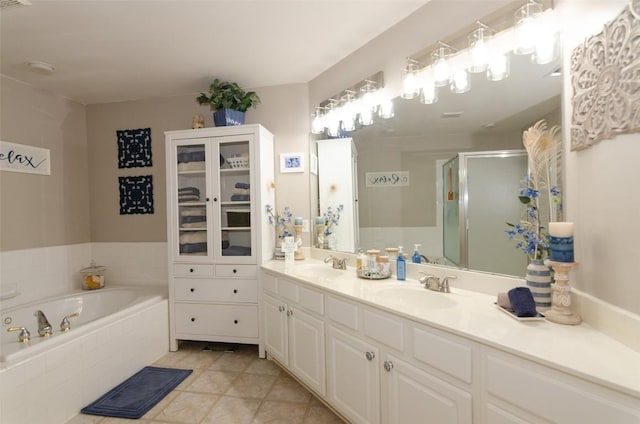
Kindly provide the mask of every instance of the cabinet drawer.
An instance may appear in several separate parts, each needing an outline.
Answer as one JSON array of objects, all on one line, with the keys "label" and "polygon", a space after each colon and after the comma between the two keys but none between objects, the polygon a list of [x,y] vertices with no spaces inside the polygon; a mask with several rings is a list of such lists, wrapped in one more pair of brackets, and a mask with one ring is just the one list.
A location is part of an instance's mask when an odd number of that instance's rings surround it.
[{"label": "cabinet drawer", "polygon": [[255,280],[243,280],[203,279],[176,278],[174,289],[175,299],[178,301],[197,301],[220,302],[253,303],[257,303],[257,289]]},{"label": "cabinet drawer", "polygon": [[525,361],[500,355],[487,354],[487,390],[490,394],[510,403],[528,412],[552,422],[565,423],[605,423],[628,424],[640,422],[640,410],[635,399],[627,398],[617,393],[603,389],[556,371]]},{"label": "cabinet drawer", "polygon": [[399,351],[404,351],[404,340],[403,323],[399,318],[376,311],[368,310],[364,310],[364,331],[366,335]]},{"label": "cabinet drawer", "polygon": [[257,278],[257,266],[253,265],[215,265],[215,275],[221,277],[251,278]]},{"label": "cabinet drawer", "polygon": [[322,293],[300,286],[298,289],[298,304],[303,307],[309,310],[318,314],[323,315],[324,313],[324,297]]},{"label": "cabinet drawer", "polygon": [[358,309],[357,305],[331,297],[327,297],[327,315],[331,320],[354,330],[358,330]]},{"label": "cabinet drawer", "polygon": [[188,304],[175,303],[175,322],[176,332],[182,334],[207,335],[217,336],[240,337],[258,337],[258,306],[223,305],[210,305]]},{"label": "cabinet drawer", "polygon": [[214,276],[214,269],[213,265],[193,264],[174,264],[174,274],[184,276]]},{"label": "cabinet drawer", "polygon": [[434,367],[466,383],[471,383],[472,368],[472,355],[471,348],[462,344],[436,334],[436,331],[428,331],[418,328],[414,328],[413,333],[413,354],[415,358],[426,364]]}]

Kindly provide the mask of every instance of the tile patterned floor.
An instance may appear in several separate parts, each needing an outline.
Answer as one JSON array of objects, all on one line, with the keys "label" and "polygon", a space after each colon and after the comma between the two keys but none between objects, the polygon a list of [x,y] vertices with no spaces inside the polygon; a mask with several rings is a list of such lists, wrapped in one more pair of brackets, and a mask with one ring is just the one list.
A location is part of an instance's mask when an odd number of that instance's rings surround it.
[{"label": "tile patterned floor", "polygon": [[[194,369],[193,373],[141,419],[135,420],[102,417],[79,414],[66,424],[108,424],[130,422],[145,424],[261,424],[265,423],[282,424],[342,424],[342,420],[272,361],[257,358],[257,346],[237,345],[233,352],[223,351],[224,345],[201,342],[182,342],[177,352],[170,352],[152,365],[158,366]],[[209,345],[214,350],[202,350]]]}]

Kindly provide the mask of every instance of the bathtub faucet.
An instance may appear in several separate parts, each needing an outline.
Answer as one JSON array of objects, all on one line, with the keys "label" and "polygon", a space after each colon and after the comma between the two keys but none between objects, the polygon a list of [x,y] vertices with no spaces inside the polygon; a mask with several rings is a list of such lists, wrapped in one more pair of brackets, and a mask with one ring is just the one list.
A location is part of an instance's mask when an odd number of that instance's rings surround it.
[{"label": "bathtub faucet", "polygon": [[44,337],[51,336],[53,332],[52,327],[45,315],[41,310],[37,310],[34,314],[37,318],[38,324],[38,333],[40,337]]}]

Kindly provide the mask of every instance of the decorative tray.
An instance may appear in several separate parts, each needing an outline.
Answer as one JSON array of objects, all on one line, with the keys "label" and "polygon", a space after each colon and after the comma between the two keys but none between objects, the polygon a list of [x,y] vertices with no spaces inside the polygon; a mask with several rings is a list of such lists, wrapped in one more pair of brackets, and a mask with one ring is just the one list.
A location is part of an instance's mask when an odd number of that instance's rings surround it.
[{"label": "decorative tray", "polygon": [[519,321],[538,321],[543,320],[545,319],[545,315],[538,313],[538,315],[534,317],[518,317],[515,313],[504,308],[500,306],[496,303],[494,303],[495,307],[509,316]]},{"label": "decorative tray", "polygon": [[359,278],[375,280],[388,278],[392,275],[390,271],[386,273],[378,272],[372,272],[365,270],[356,270],[357,275]]}]

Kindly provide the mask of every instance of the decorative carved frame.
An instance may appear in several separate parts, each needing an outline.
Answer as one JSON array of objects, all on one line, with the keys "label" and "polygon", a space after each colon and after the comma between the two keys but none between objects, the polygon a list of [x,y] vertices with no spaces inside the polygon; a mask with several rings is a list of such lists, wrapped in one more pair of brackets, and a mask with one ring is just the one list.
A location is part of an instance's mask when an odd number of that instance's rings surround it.
[{"label": "decorative carved frame", "polygon": [[572,105],[573,109],[571,127],[571,151],[585,149],[602,140],[613,138],[619,134],[636,132],[640,130],[640,0],[631,0],[629,5],[611,22],[605,25],[603,31],[589,38],[585,42],[574,49],[571,58],[571,80],[573,91]]}]

